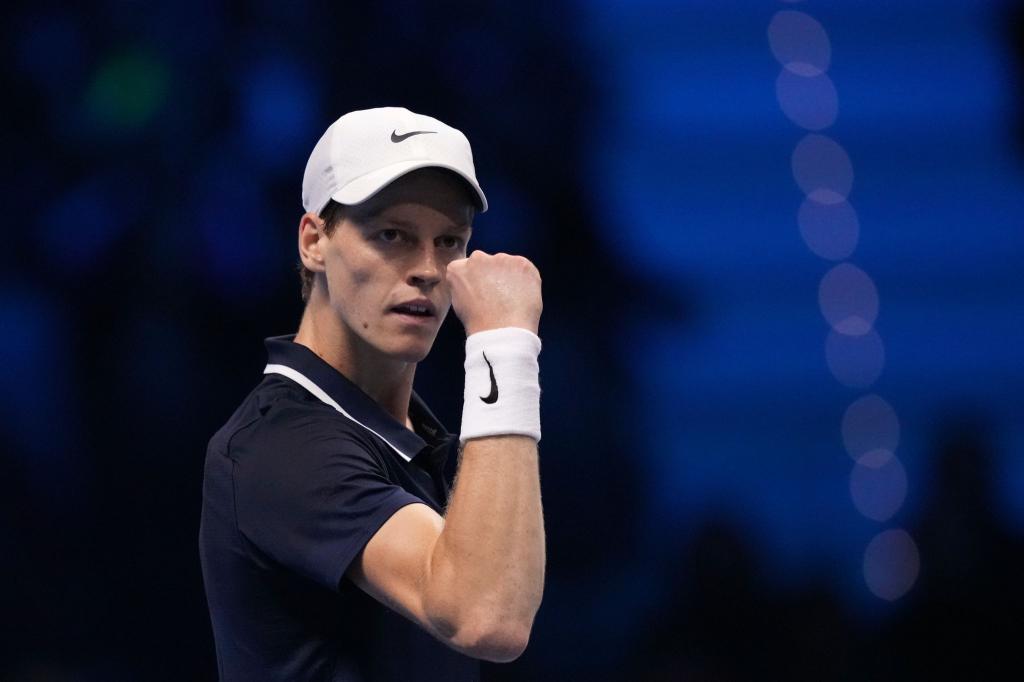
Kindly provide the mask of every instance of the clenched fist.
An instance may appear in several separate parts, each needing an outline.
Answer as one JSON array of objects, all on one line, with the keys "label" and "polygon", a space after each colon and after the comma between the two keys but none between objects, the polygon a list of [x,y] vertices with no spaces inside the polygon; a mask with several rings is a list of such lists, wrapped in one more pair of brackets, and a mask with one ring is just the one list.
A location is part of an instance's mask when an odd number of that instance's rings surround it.
[{"label": "clenched fist", "polygon": [[507,327],[521,327],[537,335],[540,316],[542,311],[541,278],[537,269],[527,258],[501,253],[492,255],[476,250],[467,258],[448,263],[446,277],[451,292],[452,308],[465,327],[467,335],[486,330]]}]

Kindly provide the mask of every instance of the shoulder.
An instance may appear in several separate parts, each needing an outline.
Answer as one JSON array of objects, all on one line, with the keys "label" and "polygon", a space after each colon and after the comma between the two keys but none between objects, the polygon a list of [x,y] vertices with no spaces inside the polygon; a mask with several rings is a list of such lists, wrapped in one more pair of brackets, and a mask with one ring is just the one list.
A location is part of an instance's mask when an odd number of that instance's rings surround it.
[{"label": "shoulder", "polygon": [[294,486],[304,487],[359,472],[383,476],[386,469],[385,454],[376,439],[361,426],[307,393],[300,387],[285,387],[281,390],[266,391],[259,398],[253,421],[234,435],[229,444],[229,456],[234,462],[235,481],[244,486],[247,481],[262,487],[271,481],[279,490],[296,492]]},{"label": "shoulder", "polygon": [[251,405],[245,411],[244,424],[239,423],[230,443],[234,455],[240,457],[263,453],[277,453],[290,450],[306,452],[337,449],[374,451],[377,445],[363,428],[287,379],[276,375],[268,375],[247,400]]}]

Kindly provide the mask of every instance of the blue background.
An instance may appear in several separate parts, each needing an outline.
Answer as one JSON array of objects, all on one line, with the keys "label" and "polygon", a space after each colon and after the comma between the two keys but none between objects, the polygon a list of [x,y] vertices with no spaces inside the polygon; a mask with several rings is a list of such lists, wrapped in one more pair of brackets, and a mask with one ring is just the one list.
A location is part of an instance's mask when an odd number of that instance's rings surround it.
[{"label": "blue background", "polygon": [[[467,132],[492,210],[477,219],[472,247],[526,254],[545,276],[542,473],[549,546],[548,584],[529,650],[514,664],[485,667],[487,679],[894,679],[974,676],[1021,663],[1002,642],[1024,613],[1024,322],[1024,114],[1024,13],[1017,4],[993,2],[641,1],[636,2],[388,2],[366,7],[314,2],[21,4],[4,11],[4,198],[6,210],[0,301],[2,376],[0,544],[6,625],[0,678],[19,680],[213,679],[216,669],[196,549],[205,443],[261,375],[264,337],[295,331],[301,311],[295,242],[304,160],[327,125],[348,110],[395,104],[437,117]],[[778,11],[805,11],[829,36],[838,117],[820,132],[842,145],[850,159],[860,240],[847,260],[872,277],[880,304],[874,329],[884,345],[885,367],[871,386],[847,387],[831,375],[824,350],[830,327],[818,305],[819,282],[836,263],[814,255],[801,238],[796,216],[804,197],[791,168],[792,151],[807,133],[781,111],[768,26]],[[850,403],[874,392],[898,414],[907,497],[883,522],[863,517],[849,494],[853,461],[844,448],[840,424]],[[896,600],[878,598],[864,579],[865,548],[879,532],[906,529],[919,551],[918,579]],[[461,414],[461,328],[452,317],[417,376],[417,389],[452,429]]]}]

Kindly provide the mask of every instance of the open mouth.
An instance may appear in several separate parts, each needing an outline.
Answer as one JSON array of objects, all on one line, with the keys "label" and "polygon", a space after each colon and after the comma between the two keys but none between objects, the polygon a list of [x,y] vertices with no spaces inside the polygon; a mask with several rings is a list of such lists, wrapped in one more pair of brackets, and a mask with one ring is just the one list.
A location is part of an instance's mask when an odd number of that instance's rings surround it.
[{"label": "open mouth", "polygon": [[429,318],[435,316],[431,306],[420,304],[402,304],[397,306],[392,307],[390,311],[415,317]]}]

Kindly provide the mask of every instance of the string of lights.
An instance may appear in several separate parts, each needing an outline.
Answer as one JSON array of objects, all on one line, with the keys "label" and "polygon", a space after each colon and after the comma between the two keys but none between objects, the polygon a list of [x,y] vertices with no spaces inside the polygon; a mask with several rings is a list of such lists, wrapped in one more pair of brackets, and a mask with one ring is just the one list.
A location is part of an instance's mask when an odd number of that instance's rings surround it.
[{"label": "string of lights", "polygon": [[[846,151],[835,139],[821,132],[835,124],[839,109],[837,89],[828,75],[831,59],[831,40],[821,23],[805,12],[786,9],[775,13],[766,30],[771,51],[781,66],[775,85],[779,108],[791,122],[806,132],[792,153],[791,166],[795,182],[805,195],[796,217],[801,238],[812,253],[830,264],[818,286],[818,307],[829,327],[824,350],[828,369],[839,384],[863,393],[848,405],[841,420],[842,443],[853,461],[848,485],[854,508],[866,518],[883,525],[891,522],[902,507],[907,495],[907,474],[897,454],[901,424],[895,410],[882,396],[869,391],[881,377],[885,363],[885,345],[875,326],[879,312],[879,292],[870,275],[851,261],[861,236],[857,212],[849,201],[854,179],[853,165]],[[879,529],[863,552],[863,577],[869,592],[887,601],[899,599],[913,587],[920,570],[919,552],[911,534],[898,526]]]}]

